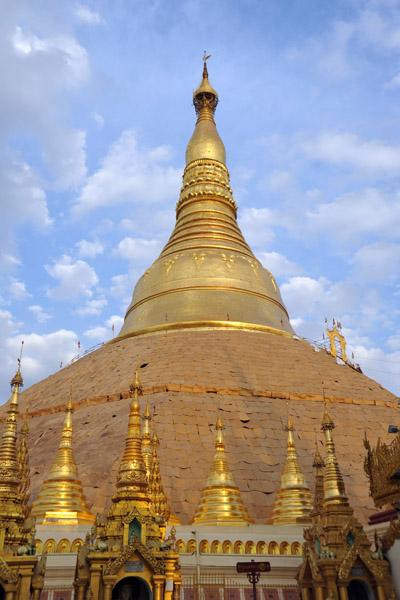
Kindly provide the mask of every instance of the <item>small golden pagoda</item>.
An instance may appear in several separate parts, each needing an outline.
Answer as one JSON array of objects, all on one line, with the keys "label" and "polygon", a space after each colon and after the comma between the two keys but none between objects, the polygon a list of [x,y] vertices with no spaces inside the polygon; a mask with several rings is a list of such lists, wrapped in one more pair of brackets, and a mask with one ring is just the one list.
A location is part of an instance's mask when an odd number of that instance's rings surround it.
[{"label": "small golden pagoda", "polygon": [[151,502],[151,511],[157,516],[161,516],[170,524],[180,525],[180,521],[179,518],[172,514],[166,497],[164,491],[161,478],[159,459],[157,449],[159,442],[157,435],[154,432],[152,439],[152,459],[149,478],[149,486]]},{"label": "small golden pagoda", "polygon": [[52,523],[67,524],[74,524],[93,523],[95,518],[91,513],[84,494],[81,482],[78,478],[78,471],[74,456],[72,441],[72,414],[73,410],[72,399],[72,391],[70,393],[65,412],[66,412],[59,447],[47,478],[44,482],[41,491],[32,506],[32,514],[39,523],[48,524]]},{"label": "small golden pagoda", "polygon": [[[324,474],[324,492],[321,513],[313,517],[313,524],[311,528],[304,530],[303,561],[298,573],[297,577],[303,600],[323,600],[330,598],[337,600],[347,600],[355,598],[373,598],[377,600],[384,600],[392,597],[393,591],[388,562],[384,559],[381,551],[371,552],[369,541],[362,526],[354,516],[346,494],[344,483],[337,459],[332,433],[334,424],[325,406],[321,429],[325,433],[326,466]],[[314,462],[322,463],[318,457]]]},{"label": "small golden pagoda", "polygon": [[[152,502],[142,450],[139,397],[143,394],[137,371],[130,389],[131,400],[127,434],[124,454],[120,463],[115,492],[110,509],[105,515],[98,515],[95,524],[78,553],[74,584],[76,600],[84,600],[89,597],[93,600],[111,600],[115,597],[124,598],[139,597],[143,600],[170,600],[179,598],[179,589],[182,580],[180,572],[179,554],[175,550],[175,539],[173,531],[168,539],[164,540],[166,521],[166,514],[156,514],[157,503]],[[163,510],[167,514],[166,501],[163,505]]]},{"label": "small golden pagoda", "polygon": [[270,519],[268,521],[269,524],[289,525],[310,524],[311,520],[310,514],[313,507],[311,494],[298,462],[293,436],[294,428],[288,415],[285,429],[287,432],[287,451],[286,460],[280,482],[280,487],[276,494],[273,505]]},{"label": "small golden pagoda", "polygon": [[192,522],[196,524],[205,525],[246,525],[254,522],[249,516],[241,498],[240,492],[234,481],[233,477],[228,465],[225,453],[225,446],[223,436],[223,424],[219,414],[215,428],[217,433],[213,463],[204,488],[202,489],[200,499]]},{"label": "small golden pagoda", "polygon": [[151,416],[148,402],[147,400],[145,411],[143,416],[142,437],[142,453],[146,468],[146,475],[148,479],[150,477],[150,473],[153,457],[153,452],[151,430]]},{"label": "small golden pagoda", "polygon": [[0,448],[0,596],[10,600],[28,599],[39,600],[40,594],[44,584],[44,575],[46,556],[42,556],[40,562],[35,555],[35,520],[29,517],[30,507],[25,504],[29,497],[29,462],[26,444],[26,436],[29,430],[26,419],[22,428],[22,438],[17,452],[17,423],[19,411],[19,389],[24,385],[19,366],[17,372],[11,382],[12,396],[9,402],[5,427],[2,437]]},{"label": "small golden pagoda", "polygon": [[322,458],[318,449],[317,443],[316,441],[314,458],[313,462],[313,466],[316,470],[315,483],[315,487],[313,504],[313,508],[310,514],[311,517],[320,517],[322,509],[324,496],[324,471],[325,463]]}]

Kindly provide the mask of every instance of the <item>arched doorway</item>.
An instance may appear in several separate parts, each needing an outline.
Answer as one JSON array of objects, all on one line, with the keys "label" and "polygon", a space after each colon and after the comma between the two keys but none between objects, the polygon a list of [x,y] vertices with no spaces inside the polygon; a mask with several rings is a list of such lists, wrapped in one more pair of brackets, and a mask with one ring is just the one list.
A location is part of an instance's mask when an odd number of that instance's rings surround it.
[{"label": "arched doorway", "polygon": [[349,600],[374,600],[374,596],[372,591],[369,585],[365,582],[361,580],[355,580],[357,579],[351,581],[347,589],[348,595]]},{"label": "arched doorway", "polygon": [[152,600],[152,593],[147,583],[139,577],[126,577],[118,582],[118,584],[114,587],[112,595],[112,600]]}]

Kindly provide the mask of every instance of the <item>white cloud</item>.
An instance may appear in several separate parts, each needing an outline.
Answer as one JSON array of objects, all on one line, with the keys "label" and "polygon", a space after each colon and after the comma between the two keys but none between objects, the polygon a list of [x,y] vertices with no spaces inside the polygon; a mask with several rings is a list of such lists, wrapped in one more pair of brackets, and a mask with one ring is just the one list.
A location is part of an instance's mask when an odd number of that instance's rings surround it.
[{"label": "white cloud", "polygon": [[110,289],[110,293],[113,297],[120,298],[122,302],[125,298],[125,302],[129,302],[130,297],[132,293],[134,282],[128,273],[119,275],[113,276],[111,280],[112,284]]},{"label": "white cloud", "polygon": [[130,261],[142,265],[146,265],[155,260],[160,252],[162,245],[160,241],[154,239],[150,240],[127,237],[120,241],[117,248],[112,253]]},{"label": "white cloud", "polygon": [[59,285],[49,290],[47,294],[50,298],[64,300],[75,299],[81,296],[92,297],[92,289],[98,282],[98,278],[94,269],[87,263],[79,259],[74,262],[71,256],[63,255],[60,260],[52,266],[47,265],[46,270],[50,275],[59,281]]},{"label": "white cloud", "polygon": [[140,148],[134,131],[125,130],[117,141],[112,144],[108,154],[102,161],[100,169],[88,178],[73,208],[73,214],[77,216],[100,207],[109,206],[127,202],[137,205],[169,202],[176,198],[179,189],[181,177],[181,169],[176,169],[162,164],[171,159],[171,149],[165,145],[152,149]]},{"label": "white cloud", "polygon": [[273,228],[277,223],[278,221],[276,212],[268,208],[244,208],[240,213],[238,219],[239,225],[243,233],[246,240],[251,246],[264,248],[264,247],[269,245],[275,240],[275,235]]},{"label": "white cloud", "polygon": [[100,315],[103,309],[107,306],[108,302],[105,298],[98,298],[100,299],[88,300],[83,307],[79,307],[76,311],[77,314],[82,317],[90,315]]},{"label": "white cloud", "polygon": [[[93,341],[98,342],[108,341],[110,339],[117,336],[123,324],[124,319],[118,315],[113,315],[107,319],[103,325],[98,325],[94,327],[88,329],[84,332],[84,336]],[[114,325],[114,331],[112,330]]]},{"label": "white cloud", "polygon": [[32,296],[32,294],[28,293],[24,282],[19,281],[11,276],[7,288],[9,297],[15,300],[24,300],[27,298]]},{"label": "white cloud", "polygon": [[257,256],[261,262],[274,276],[278,278],[284,276],[297,274],[303,271],[301,267],[295,263],[289,260],[282,254],[275,252],[258,252]]},{"label": "white cloud", "polygon": [[5,269],[12,268],[20,261],[14,241],[13,231],[25,223],[32,223],[39,228],[45,230],[51,226],[52,222],[49,216],[45,192],[41,186],[38,174],[25,162],[20,158],[18,154],[9,150],[0,152],[0,187],[2,191],[2,217],[0,221],[0,268]]},{"label": "white cloud", "polygon": [[87,6],[83,4],[77,4],[75,8],[74,13],[76,17],[81,23],[89,25],[101,25],[105,23],[103,17],[97,12],[93,11]]},{"label": "white cloud", "polygon": [[99,112],[95,111],[93,114],[93,118],[97,124],[100,129],[103,127],[104,123],[104,118]]},{"label": "white cloud", "polygon": [[369,189],[356,193],[343,194],[330,203],[315,205],[314,209],[306,213],[308,232],[325,232],[343,242],[357,244],[359,238],[368,234],[378,234],[390,238],[398,239],[400,232],[400,193],[395,194],[391,197],[385,195],[377,189]]},{"label": "white cloud", "polygon": [[[77,335],[72,331],[62,329],[48,334],[39,335],[35,333],[28,334],[20,333],[16,336],[7,338],[4,342],[4,348],[2,353],[6,352],[8,359],[6,365],[2,367],[3,377],[10,377],[10,373],[13,373],[13,367],[20,352],[21,345],[21,341],[24,340],[24,345],[22,361],[22,372],[26,387],[47,376],[51,372],[58,370],[62,361],[65,366],[77,352]],[[7,370],[7,375],[3,372]]]},{"label": "white cloud", "polygon": [[348,133],[334,133],[328,132],[322,134],[314,140],[306,140],[299,143],[299,149],[304,152],[307,156],[319,162],[325,162],[363,171],[369,174],[373,172],[376,174],[397,175],[400,168],[400,147],[396,146],[391,146],[379,140],[366,141],[354,134]]},{"label": "white cloud", "polygon": [[89,339],[96,342],[100,342],[104,341],[109,338],[110,338],[110,333],[108,329],[102,326],[98,325],[93,327],[86,330],[83,335]]},{"label": "white cloud", "polygon": [[377,282],[384,283],[388,285],[394,282],[400,275],[400,247],[398,244],[386,242],[377,242],[361,248],[355,253],[351,261],[354,267],[354,277],[364,282]]},{"label": "white cloud", "polygon": [[85,240],[81,240],[75,244],[78,248],[78,254],[85,258],[94,258],[97,254],[101,254],[104,252],[104,248],[99,240],[95,240],[92,242]]},{"label": "white cloud", "polygon": [[33,306],[29,306],[29,310],[34,314],[38,322],[42,324],[53,317],[45,312],[41,305],[31,305]]}]

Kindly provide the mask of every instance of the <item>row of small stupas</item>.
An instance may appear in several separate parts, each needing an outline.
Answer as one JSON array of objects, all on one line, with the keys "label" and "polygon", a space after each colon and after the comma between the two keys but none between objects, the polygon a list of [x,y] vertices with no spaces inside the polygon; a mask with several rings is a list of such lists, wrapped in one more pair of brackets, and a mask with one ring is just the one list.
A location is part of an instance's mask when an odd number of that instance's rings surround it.
[{"label": "row of small stupas", "polygon": [[157,437],[151,440],[148,424],[150,416],[147,407],[144,431],[142,435],[138,396],[142,390],[137,374],[130,388],[131,401],[125,450],[120,463],[115,492],[108,512],[95,518],[90,512],[79,480],[72,447],[72,406],[71,395],[68,401],[60,445],[48,478],[45,482],[41,493],[32,507],[29,504],[29,462],[26,439],[29,429],[25,418],[22,426],[20,443],[17,448],[17,432],[19,393],[23,381],[19,367],[11,382],[12,390],[5,427],[0,446],[0,595],[3,588],[7,600],[39,600],[44,584],[47,552],[38,560],[35,550],[35,521],[47,524],[56,522],[92,524],[91,534],[87,534],[85,542],[78,550],[76,573],[74,583],[76,599],[97,598],[111,600],[113,589],[126,578],[124,566],[128,560],[147,561],[142,577],[150,587],[156,600],[171,600],[173,595],[179,597],[178,589],[181,583],[179,556],[175,551],[174,538],[164,541],[167,521],[173,521],[162,487],[157,452]]},{"label": "row of small stupas", "polygon": [[[77,599],[89,597],[111,600],[113,588],[126,577],[123,569],[125,562],[133,557],[145,560],[148,567],[144,575],[158,600],[178,598],[181,581],[179,558],[174,546],[174,535],[164,542],[166,522],[178,522],[170,513],[161,482],[156,436],[151,437],[148,405],[141,425],[139,399],[142,389],[137,373],[130,387],[131,402],[124,455],[120,463],[115,492],[109,512],[95,518],[90,514],[77,473],[72,447],[72,401],[69,397],[60,444],[55,461],[31,512],[43,523],[68,522],[93,523],[92,532],[78,552],[74,585]],[[319,453],[315,453],[314,465],[317,469],[314,506],[298,462],[293,441],[293,426],[287,418],[287,456],[279,490],[276,496],[271,521],[282,524],[307,522],[312,526],[304,532],[303,562],[298,574],[298,582],[306,597],[309,590],[314,590],[317,598],[327,593],[343,597],[340,588],[347,589],[354,566],[366,566],[369,585],[376,590],[380,600],[391,597],[393,590],[387,562],[378,547],[372,553],[369,541],[361,525],[354,516],[346,494],[332,436],[334,424],[325,407],[321,428],[325,435],[326,467]],[[17,430],[19,389],[23,382],[19,368],[11,383],[13,391],[0,447],[0,577],[10,600],[27,597],[29,592],[37,600],[44,583],[45,555],[39,561],[35,555],[35,520],[29,517],[29,463],[25,436],[29,431],[25,417],[22,428],[20,444],[17,449]],[[198,524],[227,525],[241,525],[251,522],[227,463],[221,420],[218,416],[216,447],[212,467],[201,496],[193,522]],[[27,596],[21,596],[20,587],[25,586]],[[173,582],[166,587],[166,580]]]},{"label": "row of small stupas", "polygon": [[[72,434],[72,395],[70,391],[59,447],[47,478],[43,483],[41,491],[32,506],[31,515],[38,523],[49,524],[60,523],[65,524],[92,523],[96,520],[87,503],[74,456]],[[316,445],[313,465],[316,471],[314,502],[298,460],[293,437],[294,428],[288,415],[285,428],[287,435],[287,448],[286,459],[279,486],[267,524],[292,525],[309,525],[313,515],[319,514],[322,504],[324,486],[323,461]],[[192,522],[201,525],[243,525],[254,522],[243,503],[239,489],[236,485],[226,457],[222,420],[218,414],[216,429],[215,455]],[[179,524],[179,519],[172,515],[162,486],[159,460],[157,452],[158,439],[156,433],[151,431],[151,414],[147,402],[139,433],[140,453],[143,458],[149,495],[153,512],[162,516],[170,523]],[[18,458],[21,486],[20,491],[25,507],[29,504],[29,462],[26,441],[29,430],[26,416],[21,429]],[[12,411],[16,410],[22,378],[19,370],[12,382],[14,389],[10,404]],[[9,430],[7,425],[4,434],[3,445],[9,441]],[[325,476],[327,486],[333,486],[328,469]],[[326,409],[321,429],[327,433],[326,418]],[[141,385],[136,373],[135,385],[141,390]],[[327,451],[330,446],[326,437]]]},{"label": "row of small stupas", "polygon": [[[47,478],[43,483],[41,491],[32,506],[31,516],[36,518],[37,523],[49,524],[60,523],[94,523],[95,517],[91,512],[85,497],[82,484],[78,477],[78,470],[74,455],[72,441],[72,396],[70,392],[59,447]],[[213,462],[192,522],[197,524],[212,525],[226,524],[233,525],[243,525],[254,522],[248,513],[235,482],[227,461],[223,436],[223,424],[219,414],[215,426],[217,432]],[[313,500],[297,458],[293,437],[293,426],[288,416],[285,429],[287,433],[287,454],[279,489],[276,494],[270,518],[267,523],[284,525],[305,524],[311,523]],[[151,416],[147,402],[140,434],[141,453],[144,461],[152,506],[156,514],[162,515],[171,523],[179,523],[179,519],[171,514],[161,481],[159,461],[157,451],[158,440],[155,432],[151,432]],[[29,474],[28,457],[26,447],[26,436],[29,432],[26,417],[21,430],[20,454],[25,472]],[[317,449],[313,463],[317,470],[316,507],[320,501],[320,474],[324,464]],[[28,486],[28,478],[22,477],[26,486]],[[29,498],[25,489],[25,504]]]}]

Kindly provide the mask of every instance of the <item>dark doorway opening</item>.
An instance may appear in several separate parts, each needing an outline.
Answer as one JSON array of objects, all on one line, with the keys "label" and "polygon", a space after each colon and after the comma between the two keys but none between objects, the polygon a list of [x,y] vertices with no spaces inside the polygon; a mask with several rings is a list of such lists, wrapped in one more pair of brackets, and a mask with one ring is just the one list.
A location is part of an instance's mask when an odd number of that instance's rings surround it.
[{"label": "dark doorway opening", "polygon": [[352,580],[347,588],[348,592],[348,596],[349,600],[373,600],[374,598],[373,594],[371,589],[366,582],[359,580]]},{"label": "dark doorway opening", "polygon": [[112,600],[152,600],[152,595],[146,582],[139,577],[126,577],[118,582],[118,584],[114,587],[112,595]]},{"label": "dark doorway opening", "polygon": [[0,600],[4,600],[5,596],[5,594],[3,586],[0,583]]}]

